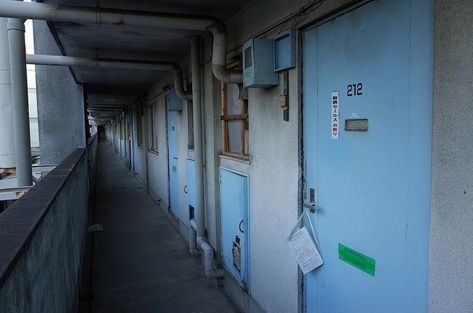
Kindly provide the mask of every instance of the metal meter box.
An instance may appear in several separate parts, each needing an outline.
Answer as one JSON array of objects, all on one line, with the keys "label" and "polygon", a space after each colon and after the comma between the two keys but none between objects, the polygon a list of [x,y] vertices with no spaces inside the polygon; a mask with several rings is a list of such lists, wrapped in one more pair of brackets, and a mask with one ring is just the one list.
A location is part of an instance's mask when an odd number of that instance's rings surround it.
[{"label": "metal meter box", "polygon": [[277,35],[273,40],[274,44],[274,71],[278,72],[279,71],[290,69],[295,67],[296,63],[296,49],[295,30],[291,29]]},{"label": "metal meter box", "polygon": [[278,85],[278,74],[274,72],[274,57],[273,40],[252,38],[243,45],[243,87],[266,88]]}]

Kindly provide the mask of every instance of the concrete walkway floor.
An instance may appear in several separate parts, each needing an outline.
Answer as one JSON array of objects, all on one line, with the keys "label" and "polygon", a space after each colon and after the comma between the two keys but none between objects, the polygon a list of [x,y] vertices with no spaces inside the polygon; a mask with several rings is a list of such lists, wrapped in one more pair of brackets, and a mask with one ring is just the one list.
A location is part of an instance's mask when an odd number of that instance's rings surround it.
[{"label": "concrete walkway floor", "polygon": [[200,259],[189,255],[186,243],[175,230],[166,216],[129,170],[121,162],[108,143],[100,142],[99,147],[95,215],[95,223],[103,224],[104,232],[95,232],[94,247],[93,286],[94,299],[91,312],[98,313],[185,313],[189,312],[202,313],[215,313],[238,312],[230,301],[214,281],[206,279],[202,273]]}]

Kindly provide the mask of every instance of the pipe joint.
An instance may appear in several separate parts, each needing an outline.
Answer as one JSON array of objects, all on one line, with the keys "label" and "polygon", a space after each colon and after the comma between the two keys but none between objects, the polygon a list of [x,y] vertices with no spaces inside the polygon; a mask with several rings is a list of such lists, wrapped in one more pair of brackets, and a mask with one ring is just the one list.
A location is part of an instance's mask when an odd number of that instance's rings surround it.
[{"label": "pipe joint", "polygon": [[25,32],[25,27],[24,22],[25,24],[25,19],[17,18],[8,18],[7,26],[7,30],[9,31],[12,30],[16,30]]}]

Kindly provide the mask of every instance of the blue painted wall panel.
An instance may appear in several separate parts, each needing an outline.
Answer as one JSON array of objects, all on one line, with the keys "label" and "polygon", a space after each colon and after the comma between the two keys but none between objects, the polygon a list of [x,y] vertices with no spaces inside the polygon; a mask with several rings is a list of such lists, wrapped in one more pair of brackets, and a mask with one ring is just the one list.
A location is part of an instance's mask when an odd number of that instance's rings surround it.
[{"label": "blue painted wall panel", "polygon": [[179,192],[178,159],[178,138],[179,140],[177,117],[178,112],[174,111],[168,111],[167,114],[168,149],[169,167],[169,192],[170,208],[175,216],[179,216]]},{"label": "blue painted wall panel", "polygon": [[188,201],[189,205],[195,208],[196,195],[195,192],[195,161],[187,158],[186,163],[186,186]]}]

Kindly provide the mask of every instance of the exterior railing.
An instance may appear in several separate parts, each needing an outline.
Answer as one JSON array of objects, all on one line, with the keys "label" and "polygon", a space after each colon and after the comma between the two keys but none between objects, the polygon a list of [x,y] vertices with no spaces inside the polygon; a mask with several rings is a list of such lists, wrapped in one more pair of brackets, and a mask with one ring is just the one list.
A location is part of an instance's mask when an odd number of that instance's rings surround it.
[{"label": "exterior railing", "polygon": [[58,313],[75,312],[78,308],[80,279],[87,232],[91,187],[94,183],[95,173],[97,138],[90,140],[87,148],[76,149],[66,159],[0,215],[0,312],[5,313],[38,312]]}]

